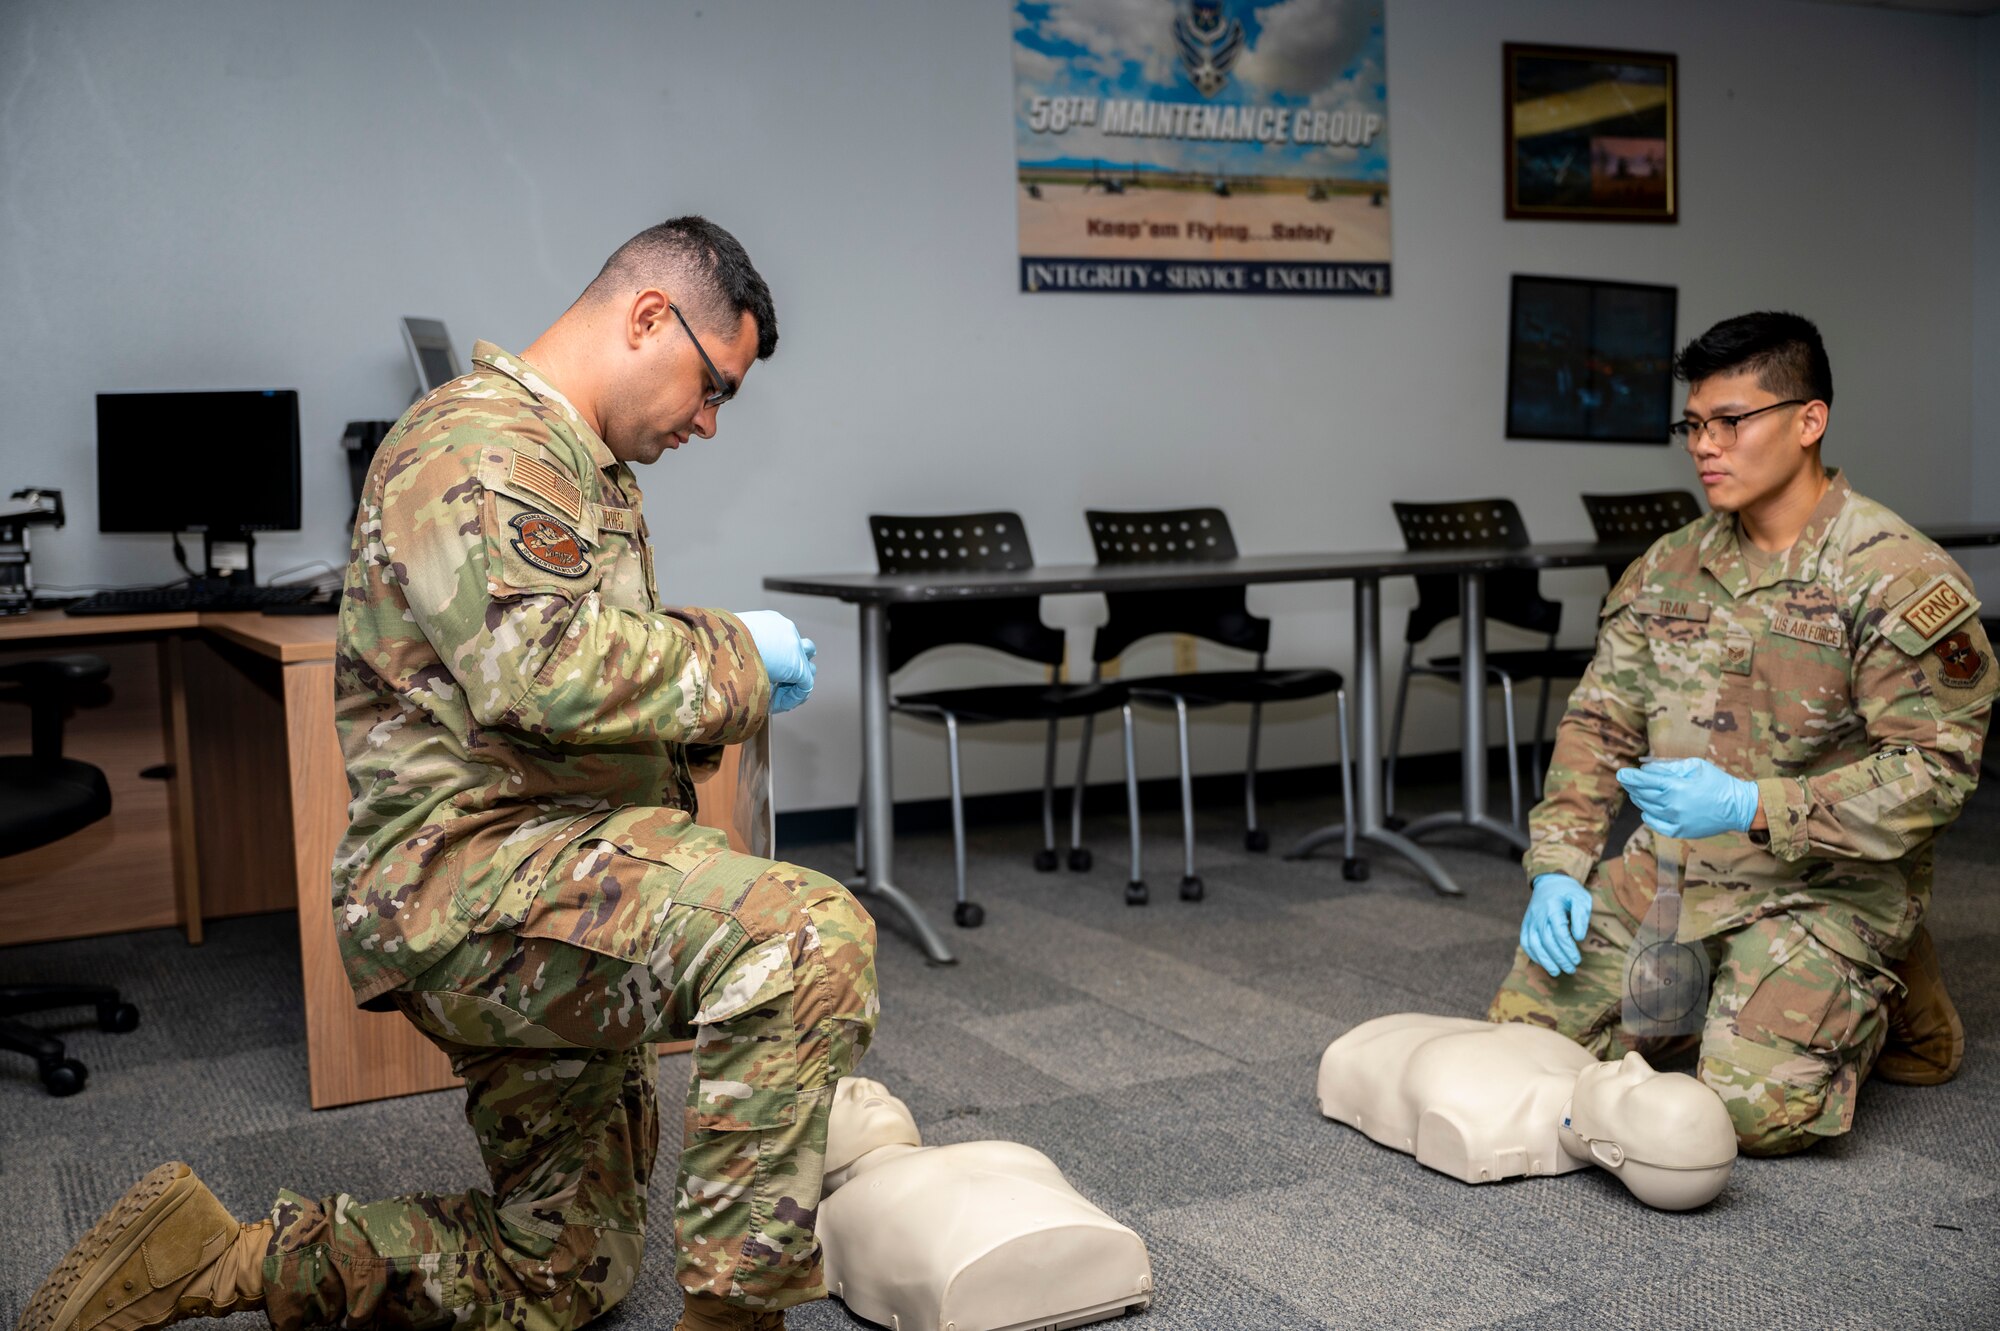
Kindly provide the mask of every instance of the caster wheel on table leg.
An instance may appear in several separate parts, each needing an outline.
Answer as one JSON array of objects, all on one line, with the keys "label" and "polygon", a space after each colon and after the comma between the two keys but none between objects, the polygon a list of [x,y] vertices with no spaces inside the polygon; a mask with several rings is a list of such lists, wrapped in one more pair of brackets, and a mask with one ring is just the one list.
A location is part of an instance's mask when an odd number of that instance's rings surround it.
[{"label": "caster wheel on table leg", "polygon": [[1253,829],[1246,832],[1245,837],[1245,850],[1256,853],[1263,853],[1269,849],[1270,843],[1268,832],[1263,829]]},{"label": "caster wheel on table leg", "polygon": [[1059,861],[1057,853],[1054,849],[1044,848],[1035,852],[1033,863],[1036,871],[1044,873],[1053,872],[1058,866]]},{"label": "caster wheel on table leg", "polygon": [[1125,901],[1128,906],[1145,906],[1149,900],[1149,889],[1143,881],[1132,881],[1127,884],[1125,890]]},{"label": "caster wheel on table leg", "polygon": [[980,927],[984,919],[983,907],[973,901],[956,903],[953,918],[957,926],[968,929]]},{"label": "caster wheel on table leg", "polygon": [[1367,881],[1370,873],[1369,863],[1365,858],[1357,857],[1343,860],[1342,874],[1345,881],[1356,882]]},{"label": "caster wheel on table leg", "polygon": [[1180,886],[1180,898],[1186,901],[1201,901],[1205,894],[1205,889],[1202,879],[1198,876],[1190,876],[1183,877]]}]

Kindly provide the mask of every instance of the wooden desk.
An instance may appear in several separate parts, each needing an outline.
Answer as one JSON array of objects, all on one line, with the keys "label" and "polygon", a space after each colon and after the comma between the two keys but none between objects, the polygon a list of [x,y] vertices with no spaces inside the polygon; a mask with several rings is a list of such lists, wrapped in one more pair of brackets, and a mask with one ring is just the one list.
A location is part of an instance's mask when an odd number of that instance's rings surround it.
[{"label": "wooden desk", "polygon": [[[112,662],[110,705],[78,710],[66,731],[65,753],[105,769],[114,800],[111,817],[54,845],[0,861],[0,945],[178,924],[193,945],[201,942],[204,919],[295,908],[299,922],[312,1105],[320,1108],[456,1086],[445,1058],[401,1016],[356,1009],[333,936],[329,875],[337,843],[347,827],[348,788],[333,719],[334,621],[331,617],[192,613],[72,618],[55,611],[0,619],[0,660],[85,649]],[[768,745],[763,738],[729,751],[721,771],[700,787],[700,820],[726,829],[738,849],[770,854]],[[0,752],[28,747],[26,712],[0,708]],[[141,775],[164,764],[165,780]]]}]

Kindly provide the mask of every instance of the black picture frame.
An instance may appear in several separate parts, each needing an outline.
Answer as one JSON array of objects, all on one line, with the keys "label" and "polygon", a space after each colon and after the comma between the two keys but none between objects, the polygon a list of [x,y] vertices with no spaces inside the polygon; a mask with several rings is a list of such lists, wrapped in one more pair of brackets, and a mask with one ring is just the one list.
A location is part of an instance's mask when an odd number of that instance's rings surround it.
[{"label": "black picture frame", "polygon": [[1596,279],[1516,274],[1512,277],[1508,345],[1506,438],[1513,440],[1667,445],[1671,414],[1678,287]]},{"label": "black picture frame", "polygon": [[1505,215],[1508,219],[1674,223],[1678,215],[1677,60],[1674,54],[1519,43],[1503,45],[1503,116]]}]

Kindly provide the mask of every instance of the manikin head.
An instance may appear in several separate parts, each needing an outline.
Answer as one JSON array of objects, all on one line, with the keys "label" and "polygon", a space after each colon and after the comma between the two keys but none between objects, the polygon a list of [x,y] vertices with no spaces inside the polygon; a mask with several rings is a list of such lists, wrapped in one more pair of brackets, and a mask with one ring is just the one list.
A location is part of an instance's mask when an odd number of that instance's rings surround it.
[{"label": "manikin head", "polygon": [[1737,1152],[1736,1136],[1726,1108],[1714,1091],[1686,1074],[1657,1072],[1636,1052],[1619,1061],[1599,1063],[1580,1072],[1560,1133],[1563,1149],[1574,1158],[1590,1161],[1613,1173],[1639,1200],[1660,1210],[1686,1210],[1706,1204],[1723,1190]]},{"label": "manikin head", "polygon": [[825,1168],[829,1175],[846,1169],[865,1154],[885,1146],[921,1147],[922,1141],[915,1120],[906,1105],[877,1080],[850,1076],[841,1079],[836,1087],[829,1115]]}]

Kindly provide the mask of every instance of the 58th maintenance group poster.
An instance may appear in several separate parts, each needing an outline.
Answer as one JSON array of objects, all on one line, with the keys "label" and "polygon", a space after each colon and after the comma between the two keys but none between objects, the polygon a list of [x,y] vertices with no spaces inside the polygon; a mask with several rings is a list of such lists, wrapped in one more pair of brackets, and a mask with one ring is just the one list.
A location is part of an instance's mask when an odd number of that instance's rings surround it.
[{"label": "58th maintenance group poster", "polygon": [[1387,295],[1390,290],[1390,212],[1383,0],[1014,0],[1014,48],[1021,290],[1031,292],[1216,293],[1264,295]]}]

